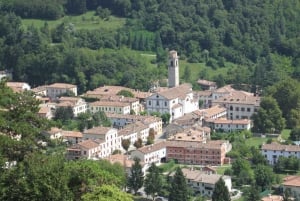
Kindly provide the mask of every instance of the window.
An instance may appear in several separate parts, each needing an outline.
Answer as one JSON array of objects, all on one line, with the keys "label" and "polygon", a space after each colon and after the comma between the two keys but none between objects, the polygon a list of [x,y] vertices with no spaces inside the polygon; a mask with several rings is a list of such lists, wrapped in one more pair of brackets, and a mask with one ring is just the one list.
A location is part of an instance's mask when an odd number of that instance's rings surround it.
[{"label": "window", "polygon": [[245,108],[243,107],[241,107],[241,111],[245,111]]},{"label": "window", "polygon": [[151,101],[150,102],[149,100],[148,105],[151,105]]},{"label": "window", "polygon": [[233,109],[232,105],[231,107],[230,105],[230,111],[234,110]]},{"label": "window", "polygon": [[251,108],[247,108],[247,112],[251,112]]},{"label": "window", "polygon": [[165,106],[167,106],[167,101],[165,101]]},{"label": "window", "polygon": [[159,105],[159,101],[157,99],[156,104],[158,107]]},{"label": "window", "polygon": [[239,107],[234,108],[237,110],[235,111],[239,111]]}]

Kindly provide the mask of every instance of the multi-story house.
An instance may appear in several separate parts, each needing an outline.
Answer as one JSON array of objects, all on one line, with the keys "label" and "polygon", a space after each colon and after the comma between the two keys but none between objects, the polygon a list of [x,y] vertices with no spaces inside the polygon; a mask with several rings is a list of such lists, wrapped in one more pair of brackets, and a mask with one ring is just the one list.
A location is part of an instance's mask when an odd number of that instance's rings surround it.
[{"label": "multi-story house", "polygon": [[118,133],[117,129],[112,128],[108,127],[103,127],[99,126],[101,127],[95,127],[84,131],[83,134],[83,139],[87,140],[88,139],[98,139],[104,141],[98,144],[101,144],[101,152],[99,156],[100,157],[105,157],[113,153],[114,150],[121,150],[121,139],[118,135]]},{"label": "multi-story house", "polygon": [[73,111],[74,116],[76,117],[81,113],[85,113],[87,110],[87,104],[84,99],[77,97],[60,97],[58,101],[60,102],[56,105],[57,108],[62,107],[71,107]]},{"label": "multi-story house", "polygon": [[28,90],[32,89],[31,88],[29,84],[24,82],[6,82],[6,85],[10,88],[15,92],[22,92]]},{"label": "multi-story house", "polygon": [[181,85],[161,91],[158,91],[154,93],[146,99],[146,108],[148,113],[154,112],[158,112],[162,114],[166,113],[170,114],[170,121],[171,121],[180,117],[184,115],[185,114],[190,113],[198,109],[198,100],[195,99],[193,94],[192,87],[190,84],[183,84]]},{"label": "multi-story house", "polygon": [[[187,169],[189,168],[182,168],[183,175],[184,175],[188,185],[193,189],[194,193],[199,194],[201,194],[201,196],[206,196],[211,197],[215,188],[215,184],[220,180],[218,179],[223,179],[227,188],[230,193],[232,189],[232,184],[230,176],[215,174],[209,171],[205,171],[197,170],[193,168]],[[173,176],[173,174],[170,175]]]},{"label": "multi-story house", "polygon": [[73,159],[78,159],[82,158],[91,159],[97,159],[99,155],[100,150],[99,141],[93,140],[89,139],[91,140],[85,140],[76,144],[72,145],[72,146],[67,148],[67,158],[72,160]]},{"label": "multi-story house", "polygon": [[289,189],[291,192],[291,197],[293,197],[293,200],[300,200],[300,176],[298,175],[289,175],[291,176],[286,176],[283,180],[282,186],[283,188],[283,192],[287,189]]},{"label": "multi-story house", "polygon": [[82,132],[76,131],[62,131],[62,138],[70,144],[75,144],[79,143],[83,141],[83,136]]},{"label": "multi-story house", "polygon": [[167,153],[166,157],[167,161],[171,160],[175,160],[179,163],[193,165],[222,165],[228,162],[228,160],[225,155],[230,149],[230,145],[228,141],[209,141],[205,143],[194,142],[180,141],[168,141],[167,148]]},{"label": "multi-story house", "polygon": [[135,122],[131,124],[126,126],[118,131],[118,135],[123,139],[129,139],[131,143],[132,146],[138,138],[143,139],[141,140],[145,143],[147,140],[147,136],[148,138],[150,128],[146,125],[140,122]]},{"label": "multi-story house", "polygon": [[139,114],[140,110],[141,106],[140,108],[139,100],[136,98],[120,96],[103,96],[102,98],[101,96],[101,101],[105,101],[118,102],[122,102],[129,103],[130,105],[130,110],[134,112],[135,114]]},{"label": "multi-story house", "polygon": [[217,85],[216,82],[214,82],[202,79],[199,79],[197,82],[200,86],[202,90],[213,90],[217,89]]},{"label": "multi-story house", "polygon": [[145,115],[147,116],[141,115],[125,115],[113,113],[106,113],[106,115],[110,120],[115,128],[121,129],[127,125],[131,124],[135,122],[140,122],[146,125],[148,125],[149,128],[153,128],[154,130],[157,134],[161,134],[162,132],[162,120],[160,117]]},{"label": "multi-story house", "polygon": [[49,85],[45,86],[47,94],[47,96],[53,99],[57,98],[57,97],[62,95],[68,93],[68,92],[73,93],[74,96],[77,96],[77,86],[72,84],[62,83],[56,83]]},{"label": "multi-story house", "polygon": [[213,119],[225,118],[227,115],[227,109],[224,107],[219,105],[215,105],[209,108],[200,110],[200,112],[203,116],[204,120],[211,119],[215,120]]},{"label": "multi-story house", "polygon": [[55,127],[52,127],[50,130],[46,131],[42,131],[42,134],[47,137],[49,137],[49,139],[61,139],[62,137],[62,132],[63,130],[59,128]]},{"label": "multi-story house", "polygon": [[178,141],[193,142],[206,143],[207,140],[210,139],[210,128],[206,127],[199,129],[191,128],[182,132],[177,133],[168,138],[168,140],[174,141]]},{"label": "multi-story house", "polygon": [[210,127],[216,130],[227,132],[230,132],[244,130],[250,130],[251,128],[251,120],[249,119],[238,119],[232,120],[221,118],[223,119],[209,119],[205,120],[205,124]]},{"label": "multi-story house", "polygon": [[125,114],[130,114],[130,103],[126,102],[121,102],[103,101],[97,101],[89,104],[89,111],[93,113],[95,113],[99,111],[102,111],[106,113],[110,113]]},{"label": "multi-story house", "polygon": [[260,105],[260,97],[254,95],[250,93],[242,91],[232,91],[229,95],[225,95],[217,99],[213,100],[212,104],[215,105],[220,105],[226,108],[227,108],[227,118],[230,119],[251,119],[252,115],[257,111]]},{"label": "multi-story house", "polygon": [[166,147],[168,143],[168,141],[164,141],[150,145],[145,146],[131,152],[131,157],[134,158],[136,157],[140,159],[141,161],[142,162],[146,164],[157,163],[161,163],[159,162],[165,161],[166,153]]},{"label": "multi-story house", "polygon": [[296,145],[283,145],[276,143],[272,143],[270,144],[263,144],[261,148],[261,152],[263,156],[264,155],[270,165],[274,165],[277,161],[280,156],[287,157],[294,156],[300,159],[300,146]]}]

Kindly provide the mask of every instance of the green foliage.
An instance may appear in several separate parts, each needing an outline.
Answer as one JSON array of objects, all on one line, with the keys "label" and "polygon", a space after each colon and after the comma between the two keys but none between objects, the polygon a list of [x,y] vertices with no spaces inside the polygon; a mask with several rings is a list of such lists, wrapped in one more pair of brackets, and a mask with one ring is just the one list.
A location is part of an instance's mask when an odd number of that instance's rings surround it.
[{"label": "green foliage", "polygon": [[245,201],[256,201],[261,199],[260,196],[259,190],[258,190],[256,186],[252,185],[254,186],[252,186],[248,189],[246,190],[248,191],[244,192],[246,199],[245,197]]},{"label": "green foliage", "polygon": [[129,177],[128,178],[127,184],[130,190],[133,190],[136,195],[138,191],[143,185],[144,179],[144,174],[142,170],[142,167],[140,163],[140,159],[136,158],[134,159],[134,163],[131,168]]},{"label": "green foliage", "polygon": [[290,134],[290,135],[289,139],[293,141],[300,141],[300,127],[295,127],[297,128],[293,128]]},{"label": "green foliage", "polygon": [[44,154],[33,153],[26,156],[23,162],[19,162],[16,167],[9,169],[2,170],[4,176],[1,180],[0,185],[2,190],[0,190],[0,199],[3,200],[48,200],[73,200],[72,195],[67,185],[68,178],[65,173],[64,160],[64,156],[58,155],[48,156]]},{"label": "green foliage", "polygon": [[148,134],[146,145],[150,145],[154,143],[155,137],[156,134],[154,129],[152,128],[150,128],[149,131],[149,136]]},{"label": "green foliage", "polygon": [[68,106],[69,107],[62,107],[56,108],[54,118],[54,120],[59,120],[63,122],[63,123],[74,118],[74,115],[72,107]]},{"label": "green foliage", "polygon": [[262,189],[262,191],[269,189],[271,185],[274,180],[275,179],[274,174],[271,168],[267,166],[261,165],[257,165],[254,171],[255,179],[255,181],[256,185]]},{"label": "green foliage", "polygon": [[230,195],[228,189],[225,184],[224,180],[221,177],[215,185],[215,186],[212,196],[212,201],[229,201],[231,200]]},{"label": "green foliage", "polygon": [[263,133],[280,133],[283,129],[285,126],[285,120],[282,116],[282,113],[276,101],[276,100],[271,97],[266,97],[264,98],[263,98],[260,104],[260,107],[257,113],[254,114],[252,118],[253,118],[254,127],[253,128],[254,132]]},{"label": "green foliage", "polygon": [[96,186],[92,191],[87,193],[82,196],[82,200],[85,201],[133,201],[133,199],[131,195],[124,192],[115,186],[111,185],[103,185],[101,186]]},{"label": "green foliage", "polygon": [[288,157],[279,156],[275,165],[274,166],[274,171],[277,173],[282,173],[297,172],[299,170],[300,166],[300,161],[297,157],[293,156],[286,158]]},{"label": "green foliage", "polygon": [[142,147],[143,145],[142,139],[140,138],[139,138],[134,142],[134,146],[138,149]]},{"label": "green foliage", "polygon": [[153,163],[152,163],[148,170],[148,174],[147,174],[145,179],[144,182],[144,189],[147,195],[151,195],[152,198],[154,199],[154,198],[161,190],[163,183],[163,179],[158,167]]},{"label": "green foliage", "polygon": [[188,191],[188,187],[184,176],[182,171],[180,167],[177,167],[177,168],[173,177],[171,180],[171,184],[170,188],[169,197],[168,199],[174,201],[188,201],[189,199]]},{"label": "green foliage", "polygon": [[131,92],[127,90],[122,90],[120,91],[116,94],[122,96],[127,97],[134,97],[134,94]]}]

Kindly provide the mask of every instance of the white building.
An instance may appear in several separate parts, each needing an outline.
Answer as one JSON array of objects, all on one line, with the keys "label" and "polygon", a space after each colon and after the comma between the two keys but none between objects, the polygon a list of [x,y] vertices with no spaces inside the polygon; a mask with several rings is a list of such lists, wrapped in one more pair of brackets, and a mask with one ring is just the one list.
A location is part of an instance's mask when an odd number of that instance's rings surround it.
[{"label": "white building", "polygon": [[294,156],[300,159],[300,146],[296,145],[283,145],[276,143],[273,143],[269,144],[263,144],[261,149],[262,155],[264,155],[270,165],[274,165],[277,161],[280,156],[287,157]]},{"label": "white building", "polygon": [[28,90],[32,89],[31,88],[29,84],[24,82],[6,82],[6,85],[10,88],[15,92],[22,92]]},{"label": "white building", "polygon": [[64,83],[55,83],[47,86],[45,86],[47,94],[47,96],[53,99],[61,95],[65,94],[69,92],[73,93],[76,97],[77,95],[77,86],[75,85]]},{"label": "white building", "polygon": [[127,125],[137,122],[140,122],[146,125],[150,128],[153,128],[154,130],[157,134],[161,134],[162,132],[162,119],[159,117],[147,115],[126,115],[111,113],[106,113],[107,118],[109,118],[112,123],[114,127],[119,129],[123,128]]},{"label": "white building", "polygon": [[230,132],[244,130],[250,130],[251,128],[251,120],[247,119],[239,119],[231,120],[222,118],[220,119],[211,119],[205,120],[206,124],[207,125],[216,130],[218,130],[226,132]]},{"label": "white building", "polygon": [[118,136],[117,129],[112,128],[108,127],[103,127],[99,126],[101,127],[95,127],[84,131],[83,134],[83,139],[87,140],[88,139],[98,139],[104,141],[98,144],[101,144],[101,152],[99,155],[99,157],[105,157],[113,153],[114,150],[121,150],[121,138]]},{"label": "white building", "polygon": [[95,113],[99,111],[102,111],[108,113],[126,114],[130,114],[130,103],[126,102],[121,102],[103,101],[97,101],[89,104],[89,110],[91,113]]},{"label": "white building", "polygon": [[131,124],[126,126],[118,131],[118,135],[123,139],[129,139],[131,143],[132,146],[137,140],[139,138],[145,143],[147,140],[147,136],[148,138],[150,128],[146,125],[140,122],[135,122]]},{"label": "white building", "polygon": [[55,106],[58,107],[71,107],[73,111],[74,116],[76,117],[81,113],[85,113],[87,110],[87,104],[84,99],[77,97],[60,97],[59,99],[59,103]]},{"label": "white building", "polygon": [[161,91],[162,92],[156,92],[146,99],[146,108],[148,113],[154,112],[158,112],[162,114],[167,113],[171,114],[170,115],[170,121],[171,121],[180,117],[187,113],[190,113],[196,110],[198,110],[198,100],[194,100],[194,95],[192,90],[192,86],[189,84],[182,84],[182,85]]},{"label": "white building", "polygon": [[71,144],[76,144],[82,142],[83,138],[83,134],[81,132],[77,131],[62,131],[62,138]]},{"label": "white building", "polygon": [[94,140],[85,140],[81,142],[80,142],[77,144],[72,145],[71,147],[67,148],[67,158],[72,160],[75,159],[85,158],[88,159],[97,159],[101,150],[100,149],[99,142],[98,142]]},{"label": "white building", "polygon": [[148,164],[155,163],[159,163],[166,158],[166,151],[167,141],[163,141],[158,143],[142,147],[138,149],[131,152],[131,157],[134,158],[136,157],[140,159],[142,163]]},{"label": "white building", "polygon": [[188,169],[189,168],[183,168],[182,171],[189,186],[193,189],[195,193],[198,193],[202,195],[200,196],[206,196],[211,197],[215,188],[215,184],[222,178],[225,183],[225,185],[230,193],[232,189],[232,185],[231,178],[232,177],[223,175],[215,174],[209,171],[206,171],[196,170],[192,168]]}]

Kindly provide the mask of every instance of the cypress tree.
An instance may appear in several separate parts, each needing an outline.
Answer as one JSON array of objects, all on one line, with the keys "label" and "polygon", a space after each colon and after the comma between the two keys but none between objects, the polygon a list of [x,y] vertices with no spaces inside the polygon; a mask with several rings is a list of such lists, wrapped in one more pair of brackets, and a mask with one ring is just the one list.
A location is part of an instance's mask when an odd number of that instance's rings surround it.
[{"label": "cypress tree", "polygon": [[212,201],[229,201],[231,200],[230,195],[228,189],[225,184],[224,180],[221,177],[216,184],[215,185],[215,186],[212,197]]},{"label": "cypress tree", "polygon": [[188,187],[184,176],[182,170],[178,167],[176,170],[176,171],[172,180],[169,196],[169,201],[188,201]]},{"label": "cypress tree", "polygon": [[143,185],[144,177],[141,164],[140,163],[140,159],[138,158],[134,158],[135,163],[132,165],[131,169],[131,173],[128,179],[128,187],[132,190],[133,190],[136,195],[138,191]]}]

